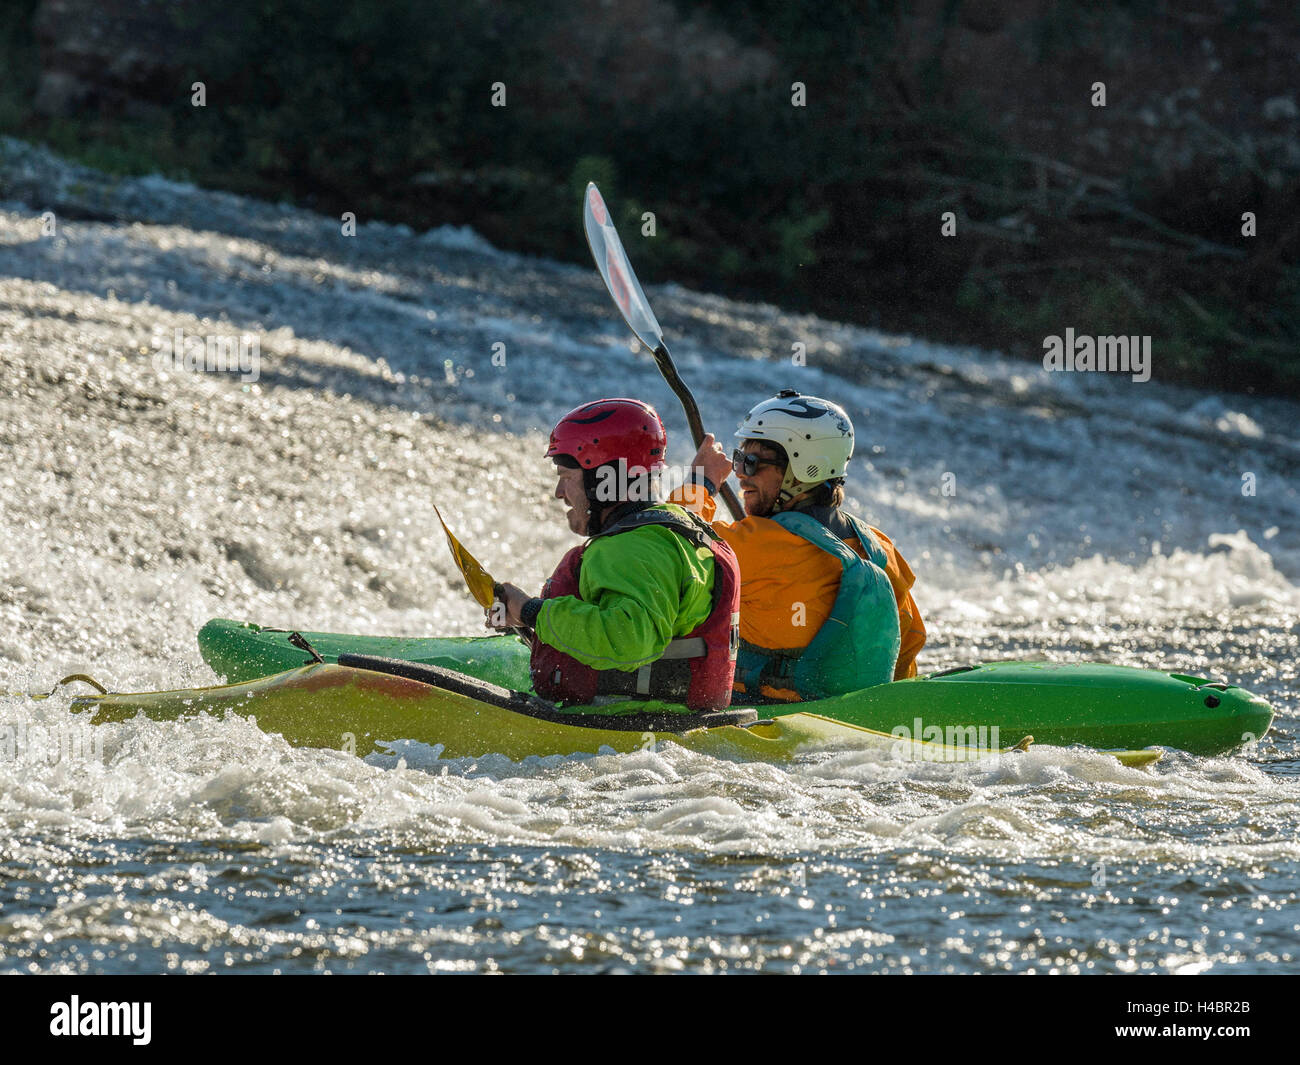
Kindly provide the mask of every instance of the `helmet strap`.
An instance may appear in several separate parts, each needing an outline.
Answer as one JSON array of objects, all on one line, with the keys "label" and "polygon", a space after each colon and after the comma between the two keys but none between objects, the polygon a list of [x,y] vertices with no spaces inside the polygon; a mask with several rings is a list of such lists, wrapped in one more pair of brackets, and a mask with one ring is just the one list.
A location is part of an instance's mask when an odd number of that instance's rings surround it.
[{"label": "helmet strap", "polygon": [[599,501],[597,497],[599,485],[598,481],[597,468],[588,468],[583,470],[583,480],[585,496],[588,507],[587,536],[595,536],[600,532],[602,511],[608,503]]},{"label": "helmet strap", "polygon": [[773,513],[780,513],[786,511],[795,498],[825,482],[821,481],[803,483],[795,478],[791,471],[791,467],[787,465],[776,501],[773,507]]},{"label": "helmet strap", "polygon": [[[650,470],[638,475],[634,481],[628,481],[625,460],[620,459],[615,462],[592,468],[583,468],[583,486],[589,510],[587,536],[596,536],[605,524],[599,517],[628,506],[649,506],[660,499],[660,479],[658,470]],[[620,499],[599,498],[603,471],[612,470],[615,476],[627,484],[631,498],[623,499],[620,487]]]}]

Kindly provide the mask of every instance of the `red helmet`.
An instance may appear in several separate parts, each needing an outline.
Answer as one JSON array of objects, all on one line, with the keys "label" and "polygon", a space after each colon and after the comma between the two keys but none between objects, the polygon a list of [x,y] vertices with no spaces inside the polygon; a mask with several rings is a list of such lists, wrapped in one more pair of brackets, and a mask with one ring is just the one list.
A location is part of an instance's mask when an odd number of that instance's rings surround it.
[{"label": "red helmet", "polygon": [[663,467],[667,440],[664,427],[656,411],[649,405],[633,399],[617,398],[599,400],[579,407],[565,415],[551,432],[547,457],[569,456],[585,469],[594,469],[622,458],[629,468],[638,467],[648,470]]}]

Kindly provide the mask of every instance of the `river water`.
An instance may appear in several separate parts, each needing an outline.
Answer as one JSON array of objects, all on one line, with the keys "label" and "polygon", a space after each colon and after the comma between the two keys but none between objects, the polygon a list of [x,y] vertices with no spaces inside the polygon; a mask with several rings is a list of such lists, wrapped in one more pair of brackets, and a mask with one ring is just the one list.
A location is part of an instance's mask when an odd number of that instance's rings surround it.
[{"label": "river water", "polygon": [[[242,718],[108,724],[71,756],[37,740],[69,728],[68,698],[0,697],[0,971],[492,971],[1293,972],[1300,968],[1300,754],[1296,665],[1300,628],[1300,405],[1040,367],[663,286],[648,291],[711,429],[728,434],[750,404],[786,385],[843,402],[859,429],[849,505],[892,536],[918,573],[916,595],[931,630],[923,670],[1004,657],[1101,660],[1225,677],[1270,699],[1279,713],[1273,732],[1253,748],[1216,759],[1171,752],[1152,770],[1125,769],[1101,753],[1040,747],[995,765],[899,762],[873,751],[821,748],[784,767],[719,760],[668,744],[631,755],[455,760],[408,741],[363,760],[338,751],[295,749]],[[632,394],[657,404],[670,426],[672,462],[690,459],[682,417],[647,356],[630,345],[593,270],[496,252],[470,232],[362,224],[351,238],[325,217],[162,181],[108,179],[7,140],[0,145],[0,690],[42,691],[67,672],[87,672],[120,691],[217,683],[198,655],[193,634],[209,616],[372,634],[480,634],[480,612],[463,592],[432,513],[435,504],[497,577],[536,587],[572,540],[550,488],[543,433],[563,410],[601,394]],[[256,337],[257,376],[168,368],[155,356],[176,334]]]}]

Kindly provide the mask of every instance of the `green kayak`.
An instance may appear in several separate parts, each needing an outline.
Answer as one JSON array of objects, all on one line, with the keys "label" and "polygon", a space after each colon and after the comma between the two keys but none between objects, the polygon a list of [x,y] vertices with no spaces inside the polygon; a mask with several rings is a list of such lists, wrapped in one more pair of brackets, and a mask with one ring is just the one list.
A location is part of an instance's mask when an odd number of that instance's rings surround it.
[{"label": "green kayak", "polygon": [[[616,713],[606,706],[599,715],[564,709],[532,695],[509,690],[452,671],[373,656],[342,654],[339,663],[313,663],[267,677],[226,686],[168,691],[127,693],[102,691],[73,699],[72,711],[93,714],[91,724],[118,722],[143,714],[155,720],[174,721],[202,714],[221,716],[233,713],[253,719],[264,732],[280,735],[293,746],[342,749],[362,756],[385,751],[394,740],[407,739],[439,747],[443,759],[502,754],[512,759],[646,750],[662,741],[714,756],[781,763],[826,746],[875,749],[893,761],[964,762],[1019,755],[1029,748],[1033,737],[1024,737],[1013,747],[992,749],[905,739],[800,711],[760,720],[753,708],[696,714],[648,702],[626,702]],[[1160,750],[1108,751],[1125,766],[1139,768],[1155,764],[1163,754]],[[82,675],[61,682],[90,681]]]},{"label": "green kayak", "polygon": [[[859,727],[925,741],[993,748],[1031,734],[1037,743],[1061,746],[1079,744],[1100,749],[1133,749],[1157,745],[1204,755],[1221,754],[1263,737],[1271,725],[1274,711],[1265,700],[1237,686],[1185,675],[1096,663],[997,662],[954,669],[818,701],[762,706],[766,718],[803,711]],[[302,635],[326,662],[337,662],[339,654],[371,655],[442,667],[509,689],[529,692],[528,651],[514,636],[451,638],[377,637],[303,631]],[[197,636],[204,661],[234,685],[299,667],[312,659],[290,641],[291,631],[216,618],[205,625]]]}]

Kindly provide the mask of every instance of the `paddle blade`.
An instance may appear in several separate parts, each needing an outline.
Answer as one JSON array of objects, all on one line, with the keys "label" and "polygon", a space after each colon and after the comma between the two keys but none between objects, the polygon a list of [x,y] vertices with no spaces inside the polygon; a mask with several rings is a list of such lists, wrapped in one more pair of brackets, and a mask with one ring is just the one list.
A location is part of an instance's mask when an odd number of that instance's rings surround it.
[{"label": "paddle blade", "polygon": [[630,264],[609,212],[595,183],[588,183],[584,199],[584,227],[593,258],[610,293],[627,323],[642,344],[653,351],[662,345],[662,331]]},{"label": "paddle blade", "polygon": [[451,532],[435,505],[435,511],[443,528],[453,559],[463,576],[469,590],[478,603],[486,609],[490,608],[494,600],[495,581],[479,562],[469,553]]}]

